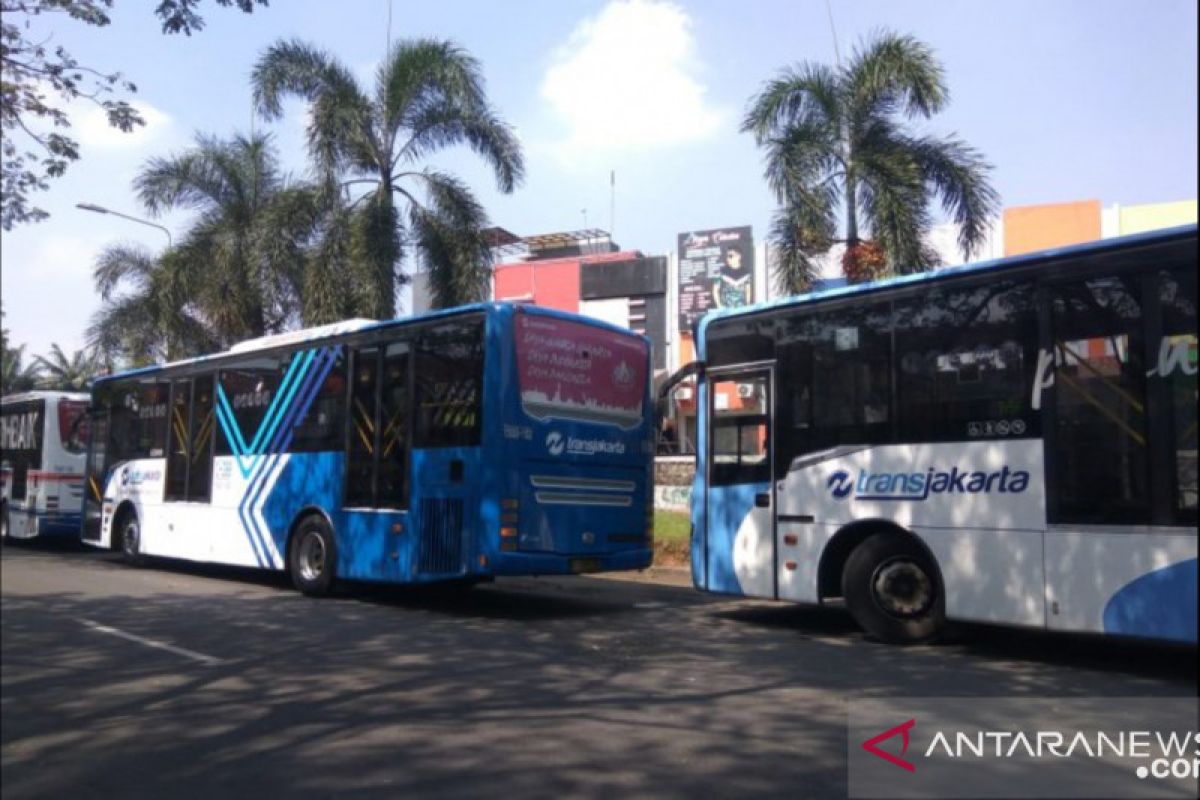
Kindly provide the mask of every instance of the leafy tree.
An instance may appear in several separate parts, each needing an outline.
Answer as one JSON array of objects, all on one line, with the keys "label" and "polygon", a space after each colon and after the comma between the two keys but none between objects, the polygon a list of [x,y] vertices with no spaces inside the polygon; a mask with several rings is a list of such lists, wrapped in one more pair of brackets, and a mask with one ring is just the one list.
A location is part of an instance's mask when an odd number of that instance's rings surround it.
[{"label": "leafy tree", "polygon": [[[0,0],[3,19],[0,23],[0,121],[5,135],[2,147],[3,189],[0,204],[0,225],[7,231],[18,223],[39,221],[49,215],[30,203],[30,194],[47,189],[49,179],[60,177],[80,155],[78,142],[64,132],[71,127],[64,105],[76,100],[89,100],[104,110],[111,125],[125,132],[145,123],[134,107],[115,96],[117,92],[136,93],[136,86],[117,72],[108,72],[81,64],[61,46],[50,48],[49,39],[37,40],[31,30],[32,20],[39,17],[66,18],[97,27],[108,26],[113,0]],[[164,33],[188,35],[203,28],[204,21],[195,11],[201,0],[160,0],[155,9]],[[249,14],[256,4],[265,6],[268,0],[213,0],[222,7],[234,6]]]},{"label": "leafy tree", "polygon": [[25,345],[21,345],[15,348],[4,347],[2,358],[2,375],[0,375],[0,392],[7,394],[30,390],[36,387],[40,374],[40,369],[36,363],[24,364],[24,355]]},{"label": "leafy tree", "polygon": [[[490,277],[491,254],[482,232],[488,223],[486,213],[466,186],[453,175],[420,165],[420,161],[445,148],[466,143],[493,168],[498,189],[508,194],[523,180],[524,158],[514,132],[487,103],[479,62],[451,42],[417,39],[393,45],[378,72],[372,92],[360,87],[349,70],[324,51],[297,41],[279,41],[263,54],[253,72],[254,95],[261,115],[278,119],[283,98],[294,94],[312,103],[307,144],[321,180],[331,191],[357,186],[369,189],[329,215],[320,248],[332,259],[323,262],[327,269],[340,262],[350,280],[354,313],[380,318],[395,316],[395,291],[403,276],[398,270],[407,245],[428,269],[434,305],[444,307],[484,298]],[[311,308],[306,322],[328,321],[328,308]]]},{"label": "leafy tree", "polygon": [[9,347],[10,334],[8,330],[2,323],[4,312],[0,306],[0,393],[7,394],[33,389],[36,384],[39,374],[37,364],[23,364],[25,344],[14,348]]},{"label": "leafy tree", "polygon": [[[781,207],[771,223],[776,279],[781,293],[803,292],[820,272],[815,260],[839,240],[848,245],[842,267],[850,279],[869,279],[884,274],[922,271],[938,264],[937,254],[924,241],[932,222],[930,204],[936,196],[959,228],[958,243],[967,259],[985,242],[990,218],[998,210],[999,197],[987,181],[991,168],[977,151],[955,136],[937,137],[913,132],[905,120],[927,119],[945,107],[949,97],[943,71],[930,47],[913,38],[884,32],[856,50],[844,67],[805,62],[784,70],[752,100],[742,126],[766,152],[766,178]],[[836,238],[843,221],[844,239]]]},{"label": "leafy tree", "polygon": [[145,209],[154,216],[175,208],[197,211],[197,219],[173,254],[186,277],[194,304],[220,346],[284,329],[298,318],[305,283],[306,247],[321,213],[320,198],[314,187],[294,182],[281,171],[269,136],[259,134],[252,137],[236,136],[228,140],[198,135],[195,147],[185,152],[147,162],[134,184]]},{"label": "leafy tree", "polygon": [[214,336],[191,298],[189,278],[175,252],[170,251],[157,258],[142,246],[114,245],[105,249],[98,258],[94,271],[94,277],[103,305],[95,314],[87,330],[88,343],[102,360],[138,366],[195,355],[216,349]]},{"label": "leafy tree", "polygon": [[25,344],[14,348],[9,348],[10,334],[2,322],[5,313],[0,306],[0,393],[6,394],[29,390],[35,387],[39,374],[37,364],[23,364]]},{"label": "leafy tree", "polygon": [[69,359],[56,342],[51,345],[49,357],[35,356],[34,362],[42,370],[38,383],[41,388],[68,391],[81,391],[87,389],[95,375],[101,370],[100,361],[95,354],[82,350],[77,350]]}]

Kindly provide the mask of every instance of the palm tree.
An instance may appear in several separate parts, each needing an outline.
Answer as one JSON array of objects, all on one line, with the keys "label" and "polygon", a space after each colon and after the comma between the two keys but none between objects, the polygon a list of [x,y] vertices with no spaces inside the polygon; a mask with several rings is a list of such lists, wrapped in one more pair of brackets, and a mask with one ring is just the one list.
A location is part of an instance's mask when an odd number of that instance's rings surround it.
[{"label": "palm tree", "polygon": [[216,339],[193,300],[189,280],[195,277],[184,269],[176,251],[169,251],[157,258],[141,246],[113,245],[101,252],[94,270],[94,278],[103,306],[93,317],[86,334],[89,346],[108,363],[121,362],[137,366],[194,355],[215,349]]},{"label": "palm tree", "polygon": [[50,357],[35,356],[34,362],[42,369],[42,376],[38,383],[42,388],[66,391],[81,391],[87,388],[100,368],[100,361],[94,352],[90,353],[84,350],[76,350],[69,359],[58,344],[54,342],[51,346]]},{"label": "palm tree", "polygon": [[283,97],[294,94],[311,102],[308,148],[323,183],[329,188],[370,187],[331,219],[322,247],[345,259],[358,287],[354,301],[356,312],[378,318],[394,317],[399,264],[408,244],[427,268],[434,305],[444,307],[486,297],[492,256],[481,231],[487,224],[487,214],[465,185],[454,176],[418,163],[439,150],[467,143],[493,170],[498,188],[509,194],[524,177],[522,150],[512,130],[487,103],[479,62],[451,42],[422,39],[405,41],[391,47],[376,76],[373,92],[360,87],[350,71],[326,52],[298,41],[280,41],[263,53],[252,74],[257,110],[266,118],[279,118]]},{"label": "palm tree", "polygon": [[172,255],[187,284],[187,295],[220,346],[282,330],[298,320],[305,284],[306,250],[320,214],[316,188],[293,182],[281,172],[269,136],[235,136],[227,141],[199,134],[194,148],[171,157],[150,159],[133,184],[145,208],[153,215],[176,209],[192,209],[199,215]]},{"label": "palm tree", "polygon": [[40,368],[36,362],[28,364],[23,364],[25,345],[9,348],[5,343],[2,354],[2,364],[0,364],[0,393],[7,394],[25,391],[35,388],[41,373]]},{"label": "palm tree", "polygon": [[[953,135],[940,138],[909,131],[905,120],[927,119],[945,107],[949,97],[943,71],[930,48],[911,37],[884,32],[854,52],[847,64],[835,68],[808,61],[784,70],[753,99],[742,126],[766,152],[766,178],[781,207],[772,221],[771,238],[774,243],[776,280],[782,293],[805,291],[819,271],[815,260],[839,240],[848,245],[842,266],[851,280],[877,277],[880,272],[918,272],[938,264],[937,254],[923,240],[932,222],[930,203],[936,195],[959,228],[958,243],[966,259],[984,243],[990,218],[998,211],[999,198],[987,181],[991,168],[977,151]],[[839,211],[844,213],[844,239],[838,240]]]},{"label": "palm tree", "polygon": [[23,363],[25,344],[14,348],[9,347],[9,330],[2,324],[5,313],[0,304],[0,394],[6,394],[29,390],[35,388],[40,372],[37,362],[27,365]]}]

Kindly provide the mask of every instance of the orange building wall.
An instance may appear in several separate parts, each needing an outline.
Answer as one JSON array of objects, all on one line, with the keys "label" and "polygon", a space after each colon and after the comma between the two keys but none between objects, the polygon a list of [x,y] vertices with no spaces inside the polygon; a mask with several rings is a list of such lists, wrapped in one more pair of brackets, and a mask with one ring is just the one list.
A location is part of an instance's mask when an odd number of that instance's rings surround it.
[{"label": "orange building wall", "polygon": [[1006,208],[1003,213],[1004,255],[1009,256],[1069,245],[1099,240],[1101,236],[1101,205],[1099,199],[1074,202]]}]

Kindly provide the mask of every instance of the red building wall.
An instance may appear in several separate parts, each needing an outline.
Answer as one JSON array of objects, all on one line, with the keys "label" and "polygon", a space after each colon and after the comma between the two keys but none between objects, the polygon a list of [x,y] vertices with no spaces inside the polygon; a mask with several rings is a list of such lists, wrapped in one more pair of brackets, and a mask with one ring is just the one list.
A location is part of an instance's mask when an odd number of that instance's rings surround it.
[{"label": "red building wall", "polygon": [[531,302],[540,306],[577,313],[580,306],[580,264],[628,260],[641,256],[637,251],[622,251],[597,255],[498,265],[494,270],[494,298],[498,301]]}]

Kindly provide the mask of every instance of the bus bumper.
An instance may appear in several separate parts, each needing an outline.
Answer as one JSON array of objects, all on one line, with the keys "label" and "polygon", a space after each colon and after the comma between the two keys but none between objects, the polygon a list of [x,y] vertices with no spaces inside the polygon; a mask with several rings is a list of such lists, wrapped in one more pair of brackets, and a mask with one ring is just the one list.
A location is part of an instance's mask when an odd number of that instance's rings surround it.
[{"label": "bus bumper", "polygon": [[639,548],[611,553],[582,554],[578,556],[550,553],[503,552],[491,556],[490,573],[499,576],[583,574],[587,573],[634,570],[644,569],[650,566],[654,552],[649,548]]}]

